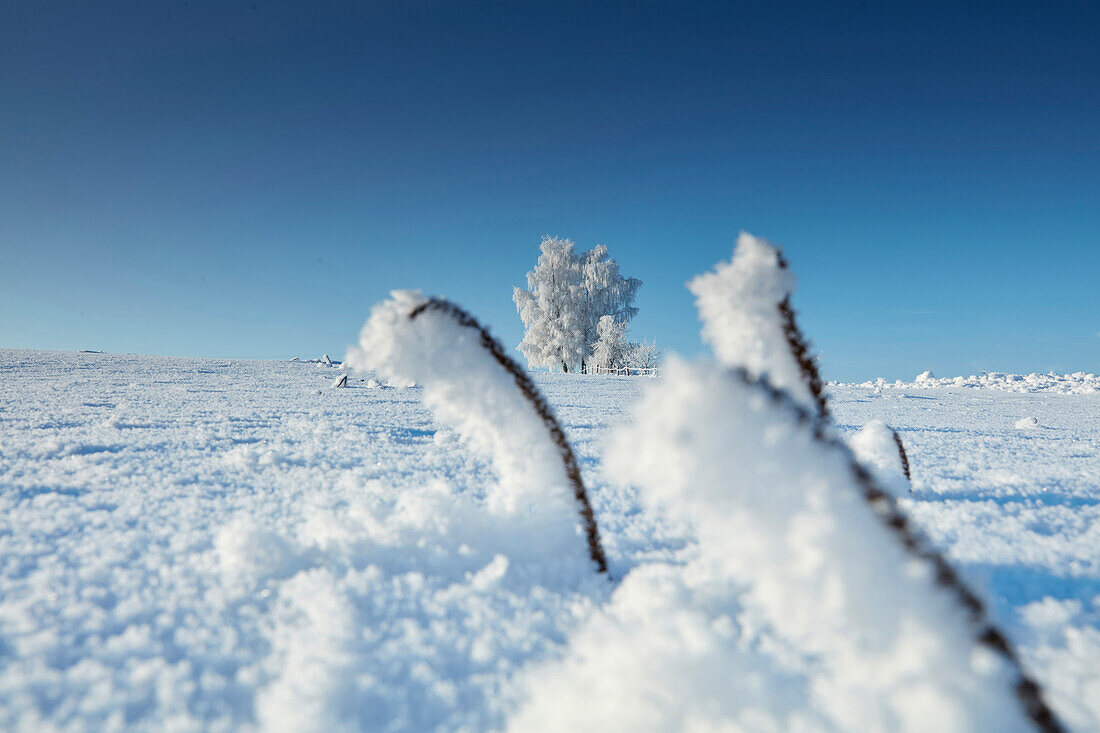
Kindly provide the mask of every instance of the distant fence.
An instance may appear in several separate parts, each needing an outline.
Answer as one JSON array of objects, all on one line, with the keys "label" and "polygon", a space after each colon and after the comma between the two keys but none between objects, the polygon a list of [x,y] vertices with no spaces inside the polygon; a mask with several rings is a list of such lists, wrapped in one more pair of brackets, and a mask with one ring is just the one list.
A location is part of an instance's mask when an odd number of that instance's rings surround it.
[{"label": "distant fence", "polygon": [[642,376],[659,377],[659,367],[622,367],[610,368],[586,364],[582,373],[589,374],[600,374],[626,376]]}]

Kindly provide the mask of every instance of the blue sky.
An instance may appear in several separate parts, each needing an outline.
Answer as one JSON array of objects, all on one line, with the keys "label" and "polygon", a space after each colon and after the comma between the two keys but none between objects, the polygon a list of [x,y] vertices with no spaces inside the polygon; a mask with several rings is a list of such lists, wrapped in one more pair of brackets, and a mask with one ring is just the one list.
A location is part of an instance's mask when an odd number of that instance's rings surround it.
[{"label": "blue sky", "polygon": [[699,352],[698,324],[684,281],[727,257],[741,229],[782,244],[801,282],[794,302],[828,379],[907,378],[929,367],[942,376],[981,371],[1100,371],[1100,5],[1093,3],[764,3],[756,4],[520,2],[291,3],[168,1],[160,3],[4,3],[0,8],[0,346],[270,358],[344,353],[372,305],[393,288],[419,288],[451,297],[482,317],[510,348],[522,337],[510,292],[534,263],[542,234],[568,236],[584,248],[601,242],[642,285],[632,332],[689,355]]}]

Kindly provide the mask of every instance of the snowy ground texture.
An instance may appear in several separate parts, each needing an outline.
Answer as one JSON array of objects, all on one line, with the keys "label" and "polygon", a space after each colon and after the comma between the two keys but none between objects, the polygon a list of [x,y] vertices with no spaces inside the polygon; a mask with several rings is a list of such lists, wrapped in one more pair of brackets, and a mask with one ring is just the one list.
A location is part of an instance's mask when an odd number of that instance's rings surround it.
[{"label": "snowy ground texture", "polygon": [[[0,730],[240,729],[301,730],[529,730],[545,723],[548,692],[569,687],[562,668],[592,688],[652,689],[654,710],[611,699],[617,719],[588,721],[595,728],[717,729],[709,723],[725,718],[759,731],[729,688],[728,669],[744,669],[743,650],[728,642],[748,620],[723,616],[738,590],[684,581],[674,570],[697,555],[689,528],[653,510],[600,465],[606,439],[652,379],[545,375],[537,378],[578,453],[610,563],[611,582],[589,571],[582,556],[486,510],[496,481],[492,464],[435,421],[416,388],[390,388],[354,374],[346,390],[331,386],[342,371],[324,364],[190,359],[4,350],[0,352]],[[1100,410],[1100,380],[1090,375],[988,375],[897,384],[830,385],[831,408],[843,433],[880,419],[900,431],[913,467],[913,494],[901,504],[985,599],[1064,720],[1075,730],[1100,730]],[[792,662],[790,690],[770,683],[759,705],[781,708],[800,682]],[[646,632],[629,657],[614,643],[633,628]],[[811,717],[790,724],[828,727]],[[692,663],[667,667],[689,651]]]}]

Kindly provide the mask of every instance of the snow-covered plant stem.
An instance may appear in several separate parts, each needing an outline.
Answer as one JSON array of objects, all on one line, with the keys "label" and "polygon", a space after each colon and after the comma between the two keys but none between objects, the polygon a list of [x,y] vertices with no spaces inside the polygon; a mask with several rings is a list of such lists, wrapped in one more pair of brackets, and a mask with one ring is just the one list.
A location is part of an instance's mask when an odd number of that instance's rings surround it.
[{"label": "snow-covered plant stem", "polygon": [[[743,370],[735,370],[732,377],[768,394],[770,400],[779,407],[794,414],[799,424],[809,426],[816,441],[828,448],[844,455],[855,484],[875,515],[909,554],[931,566],[936,584],[953,597],[965,612],[976,644],[985,647],[1001,657],[1014,672],[1013,690],[1025,713],[1038,730],[1052,732],[1064,730],[1044,698],[1041,688],[1024,670],[1016,652],[1004,633],[991,620],[982,602],[965,583],[945,558],[913,525],[894,499],[855,458],[847,444],[832,434],[820,417],[816,419],[795,402],[784,392],[752,378]],[[906,478],[910,478],[907,457],[900,438],[895,429],[893,435],[898,448]]]},{"label": "snow-covered plant stem", "polygon": [[984,606],[945,559],[912,524],[888,490],[859,461],[828,420],[763,377],[739,368],[731,370],[673,360],[662,382],[648,389],[634,411],[634,421],[615,436],[607,459],[611,468],[641,489],[643,500],[691,523],[698,533],[700,559],[746,587],[746,603],[761,610],[769,626],[813,661],[808,668],[813,707],[842,729],[883,730],[1021,730],[1029,722],[1042,732],[1062,729],[1035,681],[1027,675],[1006,636],[992,621]]},{"label": "snow-covered plant stem", "polygon": [[777,246],[743,231],[738,238],[732,259],[718,264],[713,271],[698,276],[688,283],[688,288],[696,297],[696,304],[702,323],[702,335],[721,364],[730,367],[739,367],[781,389],[786,389],[799,404],[814,407],[823,418],[828,415],[822,381],[807,341],[798,327],[791,301],[797,281]]},{"label": "snow-covered plant stem", "polygon": [[[783,333],[792,357],[797,364],[802,377],[821,418],[827,418],[829,414],[826,397],[823,388],[823,382],[817,367],[816,359],[810,353],[808,341],[797,324],[795,312],[790,302],[790,294],[787,294],[779,303],[777,307]],[[788,262],[781,251],[776,251],[778,267],[782,270],[789,270]]]},{"label": "snow-covered plant stem", "polygon": [[[468,445],[492,458],[497,480],[486,486],[485,509],[497,515],[541,557],[552,558],[561,572],[575,563],[579,566],[593,561],[601,574],[607,566],[594,515],[571,447],[550,408],[525,371],[505,354],[502,347],[473,316],[447,300],[426,298],[419,291],[394,291],[389,299],[376,305],[361,331],[358,345],[348,351],[346,363],[353,368],[370,370],[396,386],[422,385],[422,400],[441,424],[455,431]],[[587,554],[579,541],[582,531],[587,541]]]},{"label": "snow-covered plant stem", "polygon": [[564,472],[573,492],[585,533],[590,557],[601,573],[608,571],[606,558],[600,539],[597,525],[574,453],[561,427],[547,402],[528,375],[515,361],[506,355],[501,345],[471,314],[446,299],[432,298],[414,307],[408,318],[414,320],[428,312],[438,313],[452,319],[461,327],[475,330],[478,334],[480,346],[514,379],[516,386],[541,420],[560,456]]},{"label": "snow-covered plant stem", "polygon": [[902,468],[902,470],[906,480],[911,481],[911,475],[909,459],[901,438],[896,429],[892,429],[893,439],[897,447]]},{"label": "snow-covered plant stem", "polygon": [[[743,231],[739,236],[732,260],[717,264],[714,270],[692,280],[687,286],[696,297],[696,302],[703,325],[702,334],[721,363],[730,367],[742,367],[776,387],[786,390],[801,405],[814,408],[820,418],[829,418],[829,412],[823,381],[808,341],[799,327],[791,300],[797,281],[780,248]],[[905,476],[909,479],[909,464],[900,437],[894,434]]]}]

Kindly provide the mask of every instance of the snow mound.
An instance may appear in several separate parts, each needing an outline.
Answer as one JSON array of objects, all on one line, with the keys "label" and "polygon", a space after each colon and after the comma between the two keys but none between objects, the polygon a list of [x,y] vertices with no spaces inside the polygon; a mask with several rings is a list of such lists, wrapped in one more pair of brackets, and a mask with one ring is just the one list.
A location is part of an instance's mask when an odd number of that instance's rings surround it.
[{"label": "snow mound", "polygon": [[488,729],[499,726],[510,702],[503,685],[530,658],[544,657],[601,595],[603,583],[591,572],[560,573],[548,569],[537,542],[501,522],[471,497],[455,496],[444,483],[406,487],[396,494],[382,482],[347,480],[335,495],[309,505],[305,528],[309,543],[296,551],[298,570],[266,591],[264,622],[269,653],[254,674],[255,718],[261,729],[278,731]]},{"label": "snow mound", "polygon": [[518,681],[526,703],[509,719],[508,730],[517,733],[636,731],[800,731],[829,730],[831,725],[810,707],[805,676],[800,673],[806,662],[761,627],[760,620],[742,606],[739,587],[695,564],[686,567],[651,563],[634,569],[619,585],[609,603],[571,636],[569,652],[564,659],[531,666]]},{"label": "snow mound", "polygon": [[1038,646],[1028,657],[1029,666],[1052,682],[1046,686],[1051,700],[1080,730],[1096,729],[1096,721],[1100,721],[1100,656],[1100,595],[1084,603],[1077,599],[1058,599],[1048,596],[1019,608],[1019,614]]},{"label": "snow mound", "polygon": [[848,439],[848,444],[859,461],[874,474],[884,488],[890,491],[895,498],[907,497],[910,491],[910,482],[906,475],[907,467],[903,464],[898,446],[899,439],[894,431],[881,420],[872,420]]},{"label": "snow mound", "polygon": [[220,529],[215,542],[215,547],[223,573],[243,589],[259,585],[268,580],[284,578],[293,574],[297,568],[297,558],[289,543],[278,534],[246,520],[239,520]]}]

